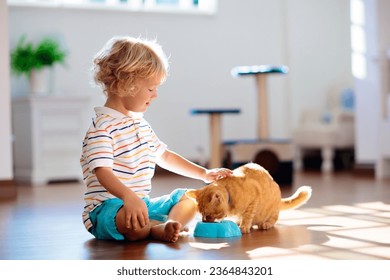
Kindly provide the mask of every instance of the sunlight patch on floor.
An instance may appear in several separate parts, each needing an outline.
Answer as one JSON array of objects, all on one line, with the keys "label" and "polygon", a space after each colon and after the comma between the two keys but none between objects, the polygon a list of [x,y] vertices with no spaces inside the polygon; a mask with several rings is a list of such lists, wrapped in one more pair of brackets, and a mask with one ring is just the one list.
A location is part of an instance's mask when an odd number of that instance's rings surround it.
[{"label": "sunlight patch on floor", "polygon": [[209,243],[193,242],[189,242],[189,244],[190,246],[198,249],[207,250],[218,250],[224,248],[229,247],[229,244],[225,242],[221,243]]},{"label": "sunlight patch on floor", "polygon": [[288,249],[271,247],[261,247],[263,248],[258,248],[246,252],[251,259],[261,258],[265,257],[276,256],[280,256],[285,255],[294,254],[294,251]]},{"label": "sunlight patch on floor", "polygon": [[288,226],[301,226],[309,230],[322,232],[326,234],[328,240],[321,244],[305,244],[300,246],[288,248],[283,248],[269,247],[259,248],[246,252],[251,259],[267,258],[290,259],[294,259],[294,257],[308,259],[353,259],[357,260],[362,259],[390,259],[390,247],[386,247],[390,242],[390,205],[379,201],[374,202],[358,203],[351,205],[330,205],[317,208],[305,208],[298,210],[281,212],[280,218],[277,224]]},{"label": "sunlight patch on floor", "polygon": [[329,259],[340,260],[338,259],[351,260],[377,260],[382,259],[375,256],[365,255],[367,254],[361,254],[357,252],[350,251],[334,250],[330,250],[322,253],[321,252],[321,256],[323,256]]},{"label": "sunlight patch on floor", "polygon": [[322,245],[335,248],[353,249],[356,248],[363,248],[367,247],[372,246],[372,243],[355,240],[334,236],[329,236],[329,240]]},{"label": "sunlight patch on floor", "polygon": [[300,252],[316,254],[319,252],[324,251],[329,249],[324,246],[315,244],[305,244],[307,245],[302,245],[294,249]]},{"label": "sunlight patch on floor", "polygon": [[327,259],[320,256],[310,254],[298,253],[297,251],[288,249],[271,247],[261,247],[263,248],[259,248],[249,251],[247,251],[248,257],[253,260],[266,258],[272,260],[272,258],[277,258],[278,260],[289,259],[295,259],[300,260],[298,259],[313,260],[320,260]]},{"label": "sunlight patch on floor", "polygon": [[355,204],[356,206],[364,208],[372,209],[382,211],[390,211],[390,204],[385,204],[385,203],[381,201],[377,201],[375,202],[363,203],[359,203]]},{"label": "sunlight patch on floor", "polygon": [[345,214],[345,213],[350,214],[368,214],[375,213],[377,210],[351,206],[349,205],[332,205],[330,206],[324,206],[323,208],[328,210],[332,210],[337,212],[341,212]]},{"label": "sunlight patch on floor", "polygon": [[324,231],[341,230],[355,228],[363,228],[379,226],[383,225],[382,223],[372,222],[371,221],[359,220],[347,217],[339,216],[330,216],[326,217],[322,217],[313,219],[311,218],[307,219],[295,220],[288,220],[280,221],[280,224],[289,225],[307,225],[309,230]]},{"label": "sunlight patch on floor", "polygon": [[279,220],[299,219],[314,218],[321,217],[325,215],[323,214],[314,213],[302,210],[294,210],[292,211],[281,211],[279,216]]},{"label": "sunlight patch on floor", "polygon": [[374,213],[373,216],[381,217],[385,218],[390,219],[390,211],[388,212],[384,212]]},{"label": "sunlight patch on floor", "polygon": [[368,241],[376,243],[379,243],[390,245],[390,226],[385,226],[387,227],[381,227],[369,228],[350,230],[346,230],[335,232],[334,233],[334,234],[345,237]]},{"label": "sunlight patch on floor", "polygon": [[387,259],[390,259],[390,247],[386,247],[380,246],[382,247],[376,246],[372,247],[360,248],[353,249],[353,251],[365,254],[379,257]]}]

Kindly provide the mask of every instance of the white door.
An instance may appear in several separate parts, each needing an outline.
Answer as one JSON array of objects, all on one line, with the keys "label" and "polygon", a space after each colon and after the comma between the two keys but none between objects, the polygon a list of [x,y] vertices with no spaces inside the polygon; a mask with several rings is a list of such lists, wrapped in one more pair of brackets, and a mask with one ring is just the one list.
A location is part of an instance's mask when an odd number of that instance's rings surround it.
[{"label": "white door", "polygon": [[352,71],[355,78],[356,108],[356,126],[355,130],[356,138],[355,150],[356,154],[356,162],[359,164],[375,164],[378,152],[378,130],[380,121],[381,99],[380,87],[381,83],[380,78],[380,55],[378,47],[377,8],[377,0],[350,0],[351,6],[351,38],[352,60]]}]

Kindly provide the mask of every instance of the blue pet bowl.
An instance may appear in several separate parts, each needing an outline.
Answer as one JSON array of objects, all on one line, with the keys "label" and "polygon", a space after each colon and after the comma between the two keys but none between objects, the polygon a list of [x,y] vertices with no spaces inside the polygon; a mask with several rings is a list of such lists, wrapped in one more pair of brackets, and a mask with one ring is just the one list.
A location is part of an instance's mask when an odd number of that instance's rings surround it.
[{"label": "blue pet bowl", "polygon": [[194,232],[194,237],[215,238],[225,238],[238,237],[242,235],[240,230],[238,226],[235,222],[226,220],[222,220],[224,221],[211,223],[202,222],[198,222],[196,225]]}]

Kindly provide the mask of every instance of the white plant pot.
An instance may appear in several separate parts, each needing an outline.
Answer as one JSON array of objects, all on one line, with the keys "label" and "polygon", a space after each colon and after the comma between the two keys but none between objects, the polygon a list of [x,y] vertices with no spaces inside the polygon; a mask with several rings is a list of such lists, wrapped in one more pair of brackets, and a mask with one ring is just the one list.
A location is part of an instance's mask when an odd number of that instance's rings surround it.
[{"label": "white plant pot", "polygon": [[32,70],[29,81],[30,83],[30,88],[31,94],[38,95],[45,95],[49,93],[50,91],[50,68],[46,67],[43,68],[38,70]]}]

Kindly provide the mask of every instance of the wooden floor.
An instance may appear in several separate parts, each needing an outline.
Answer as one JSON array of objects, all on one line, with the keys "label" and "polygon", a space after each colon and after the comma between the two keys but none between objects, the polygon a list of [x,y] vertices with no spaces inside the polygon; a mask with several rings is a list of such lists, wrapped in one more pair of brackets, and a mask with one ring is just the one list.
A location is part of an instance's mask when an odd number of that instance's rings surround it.
[{"label": "wooden floor", "polygon": [[[390,259],[390,181],[377,181],[372,178],[358,176],[347,172],[341,172],[325,176],[318,172],[295,174],[293,187],[282,187],[283,196],[290,196],[300,185],[310,185],[313,189],[313,195],[309,203],[300,209],[282,213],[279,221],[273,229],[266,231],[254,231],[239,238],[227,239],[210,239],[194,238],[192,233],[196,220],[190,224],[190,232],[183,235],[177,243],[171,244],[149,241],[135,243],[102,241],[94,239],[84,228],[81,220],[83,186],[79,183],[52,184],[45,186],[17,186],[17,197],[0,201],[0,259],[7,260],[77,260],[90,259],[94,260],[107,259],[120,260],[124,259],[173,260],[222,260],[226,259],[235,260],[260,259],[275,260],[285,259],[360,260]],[[159,175],[154,178],[153,196],[164,194],[176,187],[189,187],[195,188],[201,186],[200,182],[171,175]]]}]

